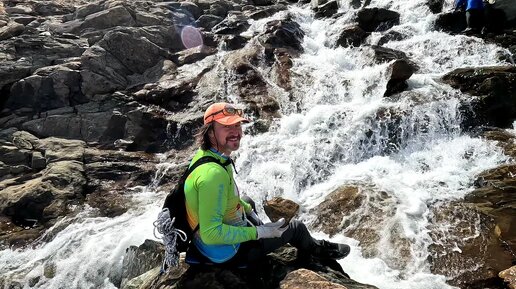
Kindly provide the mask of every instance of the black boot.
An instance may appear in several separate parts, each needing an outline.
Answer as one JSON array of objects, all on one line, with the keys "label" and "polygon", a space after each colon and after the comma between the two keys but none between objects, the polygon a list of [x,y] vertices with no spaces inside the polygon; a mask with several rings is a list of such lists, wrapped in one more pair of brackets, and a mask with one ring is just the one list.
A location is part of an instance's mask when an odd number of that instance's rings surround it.
[{"label": "black boot", "polygon": [[345,244],[335,243],[330,242],[325,240],[318,240],[316,245],[312,253],[313,256],[318,258],[325,259],[341,259],[345,257],[349,254],[350,250],[350,246]]}]

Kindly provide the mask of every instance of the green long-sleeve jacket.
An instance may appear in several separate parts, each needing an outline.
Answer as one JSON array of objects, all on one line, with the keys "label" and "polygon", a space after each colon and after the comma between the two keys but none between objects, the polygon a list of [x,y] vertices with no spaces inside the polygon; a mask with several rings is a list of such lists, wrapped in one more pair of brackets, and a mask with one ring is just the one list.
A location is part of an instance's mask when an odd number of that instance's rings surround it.
[{"label": "green long-sleeve jacket", "polygon": [[[255,240],[257,236],[256,228],[247,226],[245,213],[252,210],[250,205],[240,199],[238,189],[234,181],[232,165],[228,164],[225,169],[218,164],[212,162],[201,165],[192,172],[186,180],[184,188],[186,200],[187,218],[192,229],[199,225],[199,229],[196,233],[193,240],[199,251],[214,262],[220,263],[228,260],[235,255],[238,250],[240,243],[251,240]],[[199,149],[192,160],[190,165],[203,156],[211,156],[218,159],[223,163],[227,159],[216,151]]]}]

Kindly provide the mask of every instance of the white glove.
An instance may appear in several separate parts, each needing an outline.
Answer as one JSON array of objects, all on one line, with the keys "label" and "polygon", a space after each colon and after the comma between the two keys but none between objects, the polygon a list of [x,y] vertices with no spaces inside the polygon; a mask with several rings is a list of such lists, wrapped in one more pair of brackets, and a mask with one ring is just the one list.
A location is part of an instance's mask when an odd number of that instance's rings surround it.
[{"label": "white glove", "polygon": [[284,225],[286,219],[282,218],[281,219],[275,222],[271,223],[267,223],[256,227],[257,231],[257,239],[270,238],[274,238],[281,237],[282,234],[287,230],[288,226],[287,225],[283,228],[280,227]]}]

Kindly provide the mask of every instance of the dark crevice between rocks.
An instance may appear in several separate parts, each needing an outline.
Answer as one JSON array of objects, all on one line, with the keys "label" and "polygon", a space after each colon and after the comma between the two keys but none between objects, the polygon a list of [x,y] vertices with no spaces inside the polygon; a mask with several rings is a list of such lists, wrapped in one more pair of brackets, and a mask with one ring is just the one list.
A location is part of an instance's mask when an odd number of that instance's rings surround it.
[{"label": "dark crevice between rocks", "polygon": [[41,224],[39,223],[43,220],[43,212],[45,208],[51,204],[55,197],[49,192],[45,192],[34,197],[24,197],[10,207],[6,207],[2,213],[7,216],[10,216],[14,224],[21,227],[27,228],[34,227]]}]

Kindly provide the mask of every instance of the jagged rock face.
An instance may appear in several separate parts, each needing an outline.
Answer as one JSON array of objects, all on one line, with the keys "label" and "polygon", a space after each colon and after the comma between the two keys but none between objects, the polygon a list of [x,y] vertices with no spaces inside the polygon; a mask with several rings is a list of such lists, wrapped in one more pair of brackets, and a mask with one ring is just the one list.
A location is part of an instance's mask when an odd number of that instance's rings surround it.
[{"label": "jagged rock face", "polygon": [[492,288],[498,284],[497,273],[511,266],[511,259],[514,258],[504,245],[500,237],[498,226],[489,216],[484,214],[474,206],[453,202],[448,203],[438,203],[433,205],[429,228],[431,232],[431,236],[434,243],[429,247],[432,267],[432,272],[450,277],[450,283],[461,288]]},{"label": "jagged rock face", "polygon": [[148,182],[153,175],[154,157],[145,154],[114,151],[103,151],[88,147],[84,141],[60,139],[53,137],[40,139],[24,131],[13,131],[0,135],[0,211],[0,227],[5,228],[0,235],[0,246],[8,245],[18,247],[31,242],[60,218],[77,213],[81,206],[86,203],[98,210],[98,215],[112,217],[124,213],[131,205],[130,199],[123,194],[129,187]]},{"label": "jagged rock face", "polygon": [[484,172],[480,174],[475,182],[478,188],[470,193],[465,199],[466,202],[475,204],[475,208],[486,215],[492,218],[496,224],[496,232],[499,238],[510,248],[512,252],[516,252],[516,224],[514,217],[516,214],[516,199],[515,194],[516,176],[516,166],[511,164],[506,164]]},{"label": "jagged rock face", "polygon": [[512,266],[512,267],[503,271],[499,273],[499,277],[504,279],[505,283],[507,283],[509,288],[514,289],[516,288],[516,266]]},{"label": "jagged rock face", "polygon": [[480,97],[472,101],[472,108],[475,115],[467,115],[467,107],[465,110],[465,120],[463,125],[467,128],[475,127],[482,124],[486,124],[503,128],[509,127],[516,118],[516,68],[513,66],[502,66],[498,67],[468,68],[457,69],[443,76],[442,80],[455,88],[459,88],[462,92]]},{"label": "jagged rock face", "polygon": [[[338,288],[361,289],[375,289],[376,287],[355,282],[344,273],[331,268],[335,266],[341,267],[334,260],[320,261],[315,261],[310,264],[299,263],[296,257],[296,248],[285,246],[268,255],[261,263],[251,264],[246,269],[229,268],[222,266],[188,266],[181,257],[178,267],[170,268],[165,274],[159,275],[159,267],[152,269],[139,270],[138,273],[145,272],[136,278],[128,280],[122,288],[127,289],[137,288],[141,289],[154,288],[257,288],[265,289],[271,288]],[[125,268],[131,268],[130,272],[148,267],[140,264],[150,264],[155,261],[148,259],[155,256],[160,247],[155,241],[148,240],[138,248],[133,248],[126,255],[124,259]],[[141,258],[137,260],[130,257],[137,253]],[[323,284],[327,287],[315,287]],[[130,276],[135,274],[124,275]],[[307,282],[300,282],[302,280]]]}]

